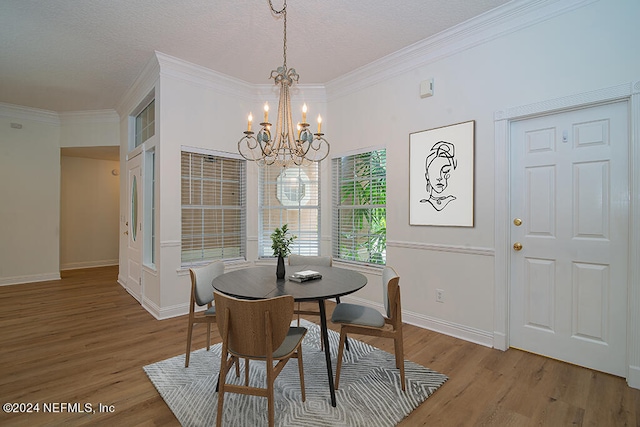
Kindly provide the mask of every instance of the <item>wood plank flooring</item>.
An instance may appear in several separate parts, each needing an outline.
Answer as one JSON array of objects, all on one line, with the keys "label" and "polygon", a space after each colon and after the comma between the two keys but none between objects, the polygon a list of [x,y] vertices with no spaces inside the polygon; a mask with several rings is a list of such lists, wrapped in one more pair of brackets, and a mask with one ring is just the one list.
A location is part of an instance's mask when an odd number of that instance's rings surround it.
[{"label": "wood plank flooring", "polygon": [[[62,280],[0,287],[0,403],[40,403],[40,413],[0,414],[0,425],[19,426],[115,426],[178,426],[177,421],[142,370],[144,365],[185,353],[187,316],[157,321],[117,283],[117,267],[64,271]],[[399,425],[404,426],[640,426],[640,390],[629,388],[623,379],[517,350],[499,351],[412,326],[405,325],[405,358],[448,375],[451,379]],[[393,351],[391,340],[367,337],[357,337],[386,351]],[[69,403],[91,404],[96,413],[69,412],[63,405]],[[199,324],[194,331],[194,349],[205,347],[204,326]],[[44,412],[44,403],[61,405],[47,408],[58,412]],[[114,410],[99,412],[99,403]],[[213,341],[220,341],[215,331]]]}]

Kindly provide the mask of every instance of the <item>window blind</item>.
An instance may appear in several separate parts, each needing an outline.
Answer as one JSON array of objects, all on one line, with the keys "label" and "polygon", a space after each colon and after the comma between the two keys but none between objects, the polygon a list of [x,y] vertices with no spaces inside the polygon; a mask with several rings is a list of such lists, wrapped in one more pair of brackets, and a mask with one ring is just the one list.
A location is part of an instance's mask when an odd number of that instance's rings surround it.
[{"label": "window blind", "polygon": [[287,223],[292,234],[297,236],[290,248],[293,254],[308,255],[319,255],[320,217],[319,202],[320,198],[319,181],[319,170],[317,162],[307,166],[282,168],[278,166],[261,166],[259,174],[259,257],[264,258],[273,256],[272,244],[270,236],[275,229]]},{"label": "window blind", "polygon": [[332,193],[333,205],[332,254],[335,259],[349,262],[382,265],[386,264],[386,149],[381,149],[332,159],[332,168],[333,188]]},{"label": "window blind", "polygon": [[246,161],[198,152],[181,151],[181,168],[182,244],[181,257],[183,266],[221,259],[229,260],[246,258]]}]

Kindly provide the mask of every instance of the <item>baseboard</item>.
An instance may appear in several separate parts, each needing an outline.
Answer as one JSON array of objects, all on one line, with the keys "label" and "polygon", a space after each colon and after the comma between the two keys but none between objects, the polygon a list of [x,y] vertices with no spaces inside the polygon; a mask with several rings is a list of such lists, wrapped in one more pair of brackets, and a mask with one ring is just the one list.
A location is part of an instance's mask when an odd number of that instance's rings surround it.
[{"label": "baseboard", "polygon": [[90,268],[110,266],[119,265],[119,259],[111,259],[109,260],[88,261],[78,262],[74,262],[63,264],[61,264],[60,268],[62,271],[66,270],[70,270]]},{"label": "baseboard", "polygon": [[0,286],[23,284],[27,283],[48,281],[57,280],[61,279],[59,272],[57,273],[53,273],[33,275],[23,276],[17,276],[2,278],[0,278]]},{"label": "baseboard", "polygon": [[183,315],[188,314],[189,310],[188,304],[179,304],[163,308],[159,306],[155,303],[143,297],[142,306],[153,316],[158,320],[162,320]]},{"label": "baseboard", "polygon": [[627,379],[627,383],[631,388],[640,389],[640,367],[638,366],[629,366],[628,376]]},{"label": "baseboard", "polygon": [[134,299],[140,303],[142,303],[141,298],[143,297],[140,295],[135,293],[128,287],[126,283],[126,279],[120,275],[118,275],[117,281]]},{"label": "baseboard", "polygon": [[150,313],[155,319],[160,320],[160,316],[159,315],[160,311],[161,311],[159,306],[152,301],[149,300],[145,298],[143,298],[141,302],[142,307]]},{"label": "baseboard", "polygon": [[493,339],[493,347],[500,350],[505,351],[508,349],[506,336],[504,333],[496,332],[494,330]]},{"label": "baseboard", "polygon": [[[494,335],[490,332],[477,329],[436,318],[431,317],[408,311],[402,310],[403,322],[436,332],[488,347],[494,347]],[[384,313],[384,307],[380,304],[375,304],[363,299],[347,296],[340,299],[344,302],[351,302],[373,308]]]}]

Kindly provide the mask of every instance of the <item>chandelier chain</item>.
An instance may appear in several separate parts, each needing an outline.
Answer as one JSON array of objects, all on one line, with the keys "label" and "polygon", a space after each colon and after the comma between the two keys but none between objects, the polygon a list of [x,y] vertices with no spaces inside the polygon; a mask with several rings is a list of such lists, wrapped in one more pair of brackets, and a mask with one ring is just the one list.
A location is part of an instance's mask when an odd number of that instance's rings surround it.
[{"label": "chandelier chain", "polygon": [[284,16],[284,20],[283,43],[283,66],[286,72],[287,66],[286,54],[287,46],[287,16],[286,12],[287,4],[285,0],[283,6],[281,10],[277,10],[275,9],[271,0],[269,0],[270,7],[273,13],[278,14],[276,15],[283,14]]}]

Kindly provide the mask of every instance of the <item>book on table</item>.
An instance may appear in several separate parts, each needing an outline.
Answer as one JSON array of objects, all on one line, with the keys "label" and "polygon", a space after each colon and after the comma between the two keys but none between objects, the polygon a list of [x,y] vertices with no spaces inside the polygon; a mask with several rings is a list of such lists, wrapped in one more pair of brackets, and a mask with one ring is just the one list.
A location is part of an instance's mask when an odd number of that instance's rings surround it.
[{"label": "book on table", "polygon": [[303,282],[311,280],[320,279],[322,276],[319,272],[311,270],[304,270],[302,271],[296,272],[292,274],[289,278],[294,281],[299,282]]}]

